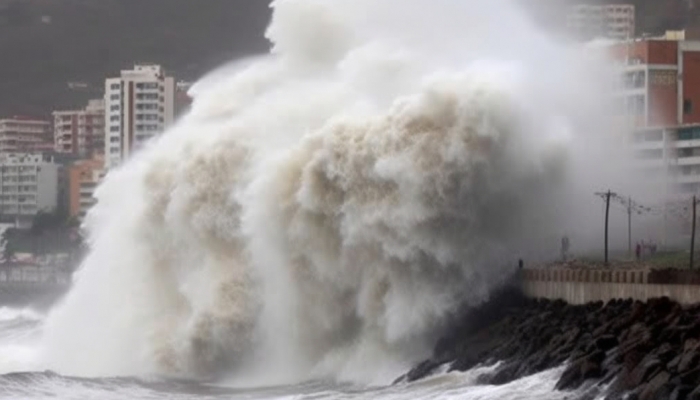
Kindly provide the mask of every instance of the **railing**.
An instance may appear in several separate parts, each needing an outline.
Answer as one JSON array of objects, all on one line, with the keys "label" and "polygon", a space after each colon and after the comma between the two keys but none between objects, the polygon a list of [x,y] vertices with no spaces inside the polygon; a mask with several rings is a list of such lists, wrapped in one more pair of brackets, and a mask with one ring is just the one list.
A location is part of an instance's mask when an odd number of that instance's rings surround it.
[{"label": "railing", "polygon": [[690,270],[669,269],[651,270],[627,270],[593,269],[527,269],[523,271],[523,280],[533,282],[568,282],[591,283],[611,283],[634,284],[700,285],[700,271]]},{"label": "railing", "polygon": [[523,276],[525,280],[532,281],[557,282],[575,282],[598,283],[606,282],[613,283],[648,283],[648,271],[642,270],[621,270],[617,271],[611,270],[579,269],[532,269],[530,270],[525,270]]},{"label": "railing", "polygon": [[0,266],[0,287],[24,285],[27,286],[66,286],[70,284],[72,275],[70,271],[64,268],[45,267],[29,265],[21,266]]}]

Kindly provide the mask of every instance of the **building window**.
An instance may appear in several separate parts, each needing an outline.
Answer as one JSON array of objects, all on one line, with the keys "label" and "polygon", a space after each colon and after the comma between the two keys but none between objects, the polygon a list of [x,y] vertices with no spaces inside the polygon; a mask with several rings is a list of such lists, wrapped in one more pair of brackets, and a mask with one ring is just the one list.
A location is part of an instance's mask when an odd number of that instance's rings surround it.
[{"label": "building window", "polygon": [[119,84],[111,84],[110,88],[113,90],[119,90],[121,87],[121,85]]},{"label": "building window", "polygon": [[142,82],[136,84],[137,89],[158,89],[159,85],[157,82]]},{"label": "building window", "polygon": [[625,74],[624,79],[624,87],[628,89],[634,89],[641,88],[645,87],[646,81],[646,71],[635,71],[633,72],[629,72]]},{"label": "building window", "polygon": [[110,108],[111,111],[118,111],[120,109],[120,105],[112,105]]},{"label": "building window", "polygon": [[627,111],[628,115],[635,115],[639,116],[644,115],[645,111],[645,95],[636,95],[628,98],[627,101]]},{"label": "building window", "polygon": [[152,93],[140,93],[136,95],[136,98],[139,100],[156,100],[159,98],[158,94]]},{"label": "building window", "polygon": [[682,148],[678,149],[678,157],[681,158],[691,157],[693,156],[693,152],[692,148]]},{"label": "building window", "polygon": [[111,126],[110,128],[110,132],[118,132],[120,131],[120,127],[118,126]]},{"label": "building window", "polygon": [[677,139],[680,140],[696,140],[700,139],[700,128],[696,127],[691,127],[689,128],[679,128],[677,134]]},{"label": "building window", "polygon": [[118,115],[114,115],[110,117],[110,121],[118,121],[120,120],[120,116]]},{"label": "building window", "polygon": [[688,99],[685,99],[683,102],[683,111],[684,115],[687,115],[692,114],[692,101]]},{"label": "building window", "polygon": [[114,94],[110,96],[110,100],[118,100],[120,99],[120,95],[118,94]]},{"label": "building window", "polygon": [[110,154],[118,154],[119,152],[119,148],[117,147],[111,147],[110,150]]}]

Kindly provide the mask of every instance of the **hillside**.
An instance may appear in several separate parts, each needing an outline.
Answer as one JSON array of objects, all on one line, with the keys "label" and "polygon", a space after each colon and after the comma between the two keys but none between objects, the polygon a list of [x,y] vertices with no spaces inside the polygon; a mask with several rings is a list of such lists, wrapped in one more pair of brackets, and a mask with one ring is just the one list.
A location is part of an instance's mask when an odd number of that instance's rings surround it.
[{"label": "hillside", "polygon": [[[270,16],[269,0],[0,0],[0,117],[14,114],[47,115],[53,108],[81,106],[88,99],[101,95],[103,78],[131,65],[136,61],[161,63],[179,79],[192,80],[225,61],[244,55],[265,51],[269,46],[263,35]],[[660,33],[667,29],[680,29],[686,27],[700,27],[700,0],[607,0],[608,3],[627,2],[637,5],[638,33]],[[563,14],[568,5],[581,2],[600,3],[594,0],[519,0],[532,10],[540,23],[560,31]],[[85,82],[88,88],[69,89],[69,82]]]},{"label": "hillside", "polygon": [[[241,56],[266,50],[268,45],[262,34],[269,20],[268,1],[253,0],[0,0],[0,102],[0,116],[17,114],[45,115],[55,107],[78,106],[88,99],[101,94],[104,76],[117,74],[120,69],[132,66],[134,61],[161,63],[179,79],[192,80],[225,61]],[[74,90],[69,89],[68,82],[86,82],[90,87]]]}]

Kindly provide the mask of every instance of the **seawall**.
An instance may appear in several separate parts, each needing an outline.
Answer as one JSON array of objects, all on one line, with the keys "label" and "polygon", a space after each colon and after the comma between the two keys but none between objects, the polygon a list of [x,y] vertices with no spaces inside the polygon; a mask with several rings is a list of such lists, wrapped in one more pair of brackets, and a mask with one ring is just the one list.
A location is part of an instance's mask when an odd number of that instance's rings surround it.
[{"label": "seawall", "polygon": [[640,270],[588,269],[527,269],[522,271],[522,288],[525,295],[532,298],[560,299],[572,304],[582,304],[598,301],[606,302],[615,299],[629,299],[646,301],[652,298],[667,297],[683,304],[691,304],[700,303],[700,271],[676,270]]}]

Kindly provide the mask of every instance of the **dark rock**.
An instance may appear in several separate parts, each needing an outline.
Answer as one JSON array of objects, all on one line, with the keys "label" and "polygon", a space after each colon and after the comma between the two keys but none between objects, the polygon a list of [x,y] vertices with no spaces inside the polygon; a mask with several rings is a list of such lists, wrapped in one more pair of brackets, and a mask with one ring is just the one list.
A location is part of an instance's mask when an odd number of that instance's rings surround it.
[{"label": "dark rock", "polygon": [[698,361],[700,361],[700,353],[696,350],[692,350],[688,352],[683,354],[678,365],[678,372],[682,373],[689,370],[694,368],[698,365]]},{"label": "dark rock", "polygon": [[700,383],[700,368],[696,366],[696,368],[691,370],[680,374],[679,378],[682,384],[689,385],[695,385]]},{"label": "dark rock", "polygon": [[615,336],[611,335],[604,335],[597,338],[595,344],[597,348],[603,351],[607,351],[615,347],[619,344],[618,340]]},{"label": "dark rock", "polygon": [[603,371],[599,363],[596,363],[589,360],[585,360],[580,368],[580,375],[583,382],[590,379],[598,379],[604,377]]},{"label": "dark rock", "polygon": [[581,386],[586,380],[603,378],[604,374],[601,364],[604,359],[604,354],[601,350],[595,353],[570,365],[564,372],[561,377],[556,386],[557,390],[566,390],[575,389]]},{"label": "dark rock", "polygon": [[632,373],[633,377],[633,385],[635,386],[647,381],[659,371],[663,368],[662,364],[658,359],[654,358],[650,358],[642,361],[635,369]]},{"label": "dark rock", "polygon": [[680,354],[672,359],[667,365],[667,368],[670,370],[677,370],[678,366],[679,365],[682,358],[683,354]]},{"label": "dark rock", "polygon": [[421,363],[415,367],[406,374],[406,378],[410,381],[414,381],[425,377],[433,373],[440,365],[439,363],[434,360],[430,359]]},{"label": "dark rock", "polygon": [[481,376],[476,380],[481,384],[505,384],[528,375],[565,364],[566,368],[555,385],[558,390],[573,390],[581,388],[587,382],[593,383],[584,392],[576,391],[576,396],[587,396],[606,387],[606,399],[638,398],[642,400],[665,399],[684,400],[693,396],[700,400],[700,389],[695,389],[700,380],[700,306],[691,311],[665,298],[651,300],[647,303],[626,301],[597,302],[579,306],[568,305],[560,301],[534,300],[512,297],[510,300],[494,299],[480,309],[462,313],[457,317],[455,327],[436,345],[434,357],[418,365],[404,377],[410,381],[430,375],[441,365],[449,363],[451,369],[463,371],[485,363],[502,363],[495,371]]},{"label": "dark rock", "polygon": [[700,385],[697,385],[694,390],[687,396],[687,400],[700,400]]},{"label": "dark rock", "polygon": [[657,374],[642,390],[639,397],[640,400],[651,400],[669,398],[671,394],[670,388],[666,385],[671,377],[669,373],[664,371]]},{"label": "dark rock", "polygon": [[689,394],[693,391],[694,387],[693,386],[685,385],[677,385],[672,392],[670,397],[669,400],[686,400]]},{"label": "dark rock", "polygon": [[581,372],[581,367],[584,361],[582,360],[578,362],[567,367],[558,381],[556,385],[556,390],[568,390],[577,388],[582,383]]},{"label": "dark rock", "polygon": [[488,380],[489,384],[496,385],[500,385],[511,382],[517,378],[516,373],[519,367],[518,363],[512,363],[504,366],[498,369],[494,375]]},{"label": "dark rock", "polygon": [[674,349],[668,342],[664,343],[657,349],[656,354],[657,358],[663,363],[668,363],[676,357],[677,353]]}]

